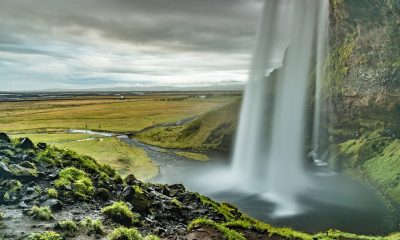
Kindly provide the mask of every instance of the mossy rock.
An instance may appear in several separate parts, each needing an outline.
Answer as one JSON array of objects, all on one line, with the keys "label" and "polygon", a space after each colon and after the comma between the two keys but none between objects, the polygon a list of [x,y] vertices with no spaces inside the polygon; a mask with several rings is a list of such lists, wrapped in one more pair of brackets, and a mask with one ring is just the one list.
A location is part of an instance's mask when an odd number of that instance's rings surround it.
[{"label": "mossy rock", "polygon": [[3,133],[0,133],[0,142],[3,142],[10,143],[11,141],[7,134]]}]

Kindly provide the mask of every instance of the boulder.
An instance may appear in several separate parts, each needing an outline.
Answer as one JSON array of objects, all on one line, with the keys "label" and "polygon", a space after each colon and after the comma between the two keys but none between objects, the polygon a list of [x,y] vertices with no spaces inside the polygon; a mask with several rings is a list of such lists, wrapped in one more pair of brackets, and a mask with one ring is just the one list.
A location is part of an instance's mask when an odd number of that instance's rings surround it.
[{"label": "boulder", "polygon": [[45,150],[47,148],[47,144],[45,143],[38,143],[37,145],[37,149],[38,148],[42,150]]},{"label": "boulder", "polygon": [[18,147],[22,148],[23,149],[34,149],[35,147],[35,146],[32,141],[28,138],[21,138],[17,141],[19,141]]},{"label": "boulder", "polygon": [[102,201],[108,201],[110,198],[110,194],[108,190],[104,188],[100,188],[96,190],[95,196],[96,198]]},{"label": "boulder", "polygon": [[0,142],[5,142],[10,143],[10,139],[7,134],[3,133],[0,133]]},{"label": "boulder", "polygon": [[59,211],[61,210],[63,206],[61,202],[59,200],[55,199],[49,199],[47,200],[40,205],[45,206],[46,206],[50,208],[52,211],[57,212],[55,211]]},{"label": "boulder", "polygon": [[132,174],[129,174],[125,179],[125,183],[128,185],[132,185],[136,183],[137,182],[137,178]]}]

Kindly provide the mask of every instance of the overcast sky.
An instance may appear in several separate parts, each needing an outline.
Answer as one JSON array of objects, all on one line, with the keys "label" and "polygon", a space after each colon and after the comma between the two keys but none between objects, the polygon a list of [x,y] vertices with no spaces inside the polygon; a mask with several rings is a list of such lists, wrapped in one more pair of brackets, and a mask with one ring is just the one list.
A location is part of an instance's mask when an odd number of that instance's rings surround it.
[{"label": "overcast sky", "polygon": [[228,84],[246,81],[251,54],[255,39],[255,33],[261,12],[262,4],[260,0],[0,0],[0,91],[60,88],[81,88],[164,85],[189,86],[212,84]]}]

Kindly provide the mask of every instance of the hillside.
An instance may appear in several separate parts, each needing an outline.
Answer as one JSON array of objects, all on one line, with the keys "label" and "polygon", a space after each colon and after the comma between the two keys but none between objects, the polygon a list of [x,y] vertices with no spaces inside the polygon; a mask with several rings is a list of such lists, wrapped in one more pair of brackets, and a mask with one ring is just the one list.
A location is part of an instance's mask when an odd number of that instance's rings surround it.
[{"label": "hillside", "polygon": [[0,133],[0,222],[0,239],[56,240],[61,239],[109,239],[114,240],[131,239],[135,240],[178,239],[215,239],[241,240],[246,239],[315,239],[383,239],[392,240],[400,238],[398,234],[387,237],[367,237],[332,231],[311,235],[283,228],[275,228],[267,224],[261,223],[242,214],[232,205],[218,203],[196,193],[186,191],[183,185],[161,185],[141,182],[131,175],[123,179],[110,167],[98,164],[93,158],[78,155],[74,152],[47,147],[43,142],[36,146],[27,138],[9,140],[8,135]]},{"label": "hillside", "polygon": [[228,150],[231,147],[240,109],[241,101],[239,100],[220,108],[204,114],[185,124],[178,126],[157,127],[138,133],[135,137],[146,143],[171,148],[187,148],[203,150],[208,149]]}]

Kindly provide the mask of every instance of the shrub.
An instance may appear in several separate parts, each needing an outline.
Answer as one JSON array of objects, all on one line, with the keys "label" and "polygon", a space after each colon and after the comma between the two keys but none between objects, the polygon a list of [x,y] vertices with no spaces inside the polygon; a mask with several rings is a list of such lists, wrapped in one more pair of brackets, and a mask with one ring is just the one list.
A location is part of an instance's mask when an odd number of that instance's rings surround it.
[{"label": "shrub", "polygon": [[138,230],[134,228],[130,228],[120,227],[121,228],[117,228],[108,236],[109,240],[142,240],[143,238],[139,231]]},{"label": "shrub", "polygon": [[63,169],[59,174],[59,179],[56,180],[55,183],[56,188],[60,188],[65,187],[72,184],[75,186],[73,193],[75,197],[79,199],[86,200],[89,196],[93,195],[94,191],[93,185],[91,180],[84,171],[76,169],[75,167],[70,167]]},{"label": "shrub", "polygon": [[75,222],[72,220],[63,220],[65,221],[60,221],[55,225],[55,229],[61,230],[65,232],[67,236],[75,236],[77,232],[79,229]]},{"label": "shrub", "polygon": [[58,193],[56,189],[52,188],[49,188],[47,191],[48,196],[51,198],[56,198],[58,197]]},{"label": "shrub", "polygon": [[102,213],[116,222],[120,223],[121,224],[129,226],[137,222],[138,222],[138,220],[139,214],[135,213],[134,213],[130,210],[125,202],[115,202],[115,203],[102,209]]},{"label": "shrub", "polygon": [[28,240],[62,240],[62,238],[58,233],[50,231],[45,231],[47,232],[39,233],[34,233],[30,235],[27,239]]},{"label": "shrub", "polygon": [[99,220],[93,220],[92,218],[88,217],[87,217],[84,219],[79,223],[80,227],[84,228],[87,232],[89,234],[95,233],[94,234],[104,235],[105,233],[102,222]]},{"label": "shrub", "polygon": [[30,209],[29,214],[29,215],[33,217],[34,219],[41,220],[48,220],[53,219],[53,217],[51,209],[47,206],[43,207],[34,206]]}]

